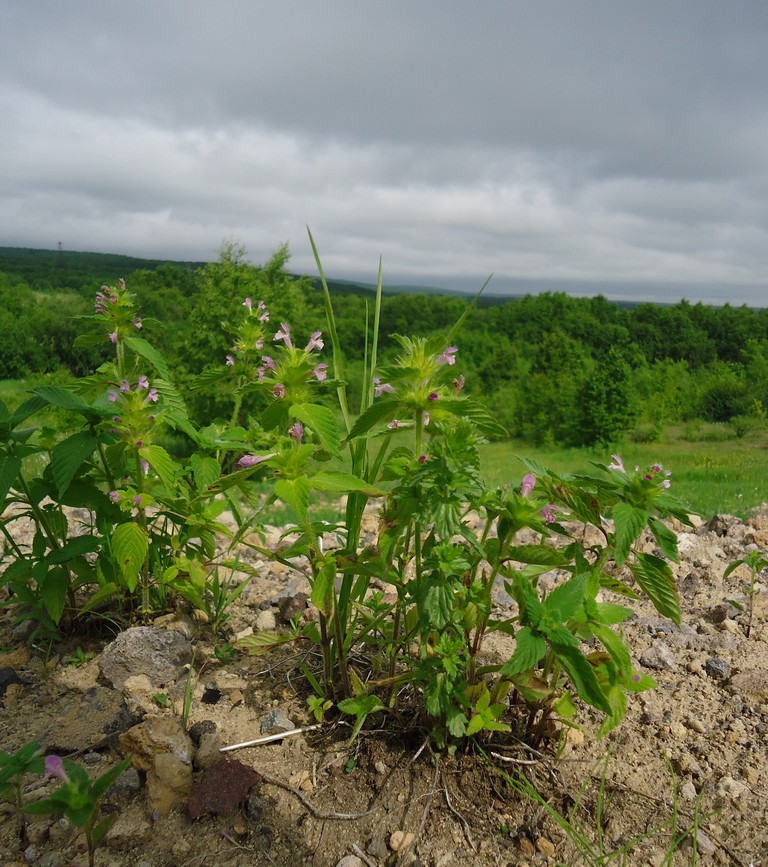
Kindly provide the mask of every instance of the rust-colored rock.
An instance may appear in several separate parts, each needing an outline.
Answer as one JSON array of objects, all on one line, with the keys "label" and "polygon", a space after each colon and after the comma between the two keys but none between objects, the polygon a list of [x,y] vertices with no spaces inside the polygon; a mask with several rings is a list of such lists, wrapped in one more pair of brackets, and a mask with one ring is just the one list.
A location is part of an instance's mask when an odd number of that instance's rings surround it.
[{"label": "rust-colored rock", "polygon": [[204,815],[226,815],[236,809],[239,803],[243,801],[250,790],[260,782],[262,776],[251,768],[236,760],[221,759],[205,771],[187,804],[187,812],[191,819],[197,819]]}]

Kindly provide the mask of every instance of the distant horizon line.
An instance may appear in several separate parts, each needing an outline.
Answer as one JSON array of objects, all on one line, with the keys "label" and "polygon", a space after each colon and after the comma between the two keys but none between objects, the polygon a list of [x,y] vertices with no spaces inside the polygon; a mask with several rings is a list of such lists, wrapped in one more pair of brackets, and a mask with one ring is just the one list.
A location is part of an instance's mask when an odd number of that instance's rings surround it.
[{"label": "distant horizon line", "polygon": [[[567,278],[527,277],[514,277],[491,275],[483,297],[515,299],[549,292],[589,298],[601,296],[614,303],[655,304],[667,306],[683,302],[713,306],[745,306],[757,309],[766,308],[768,299],[768,284],[704,284],[685,282]],[[425,277],[423,282],[412,276],[397,273],[382,284],[384,289],[406,293],[442,294],[474,297],[488,277],[488,275],[473,288],[467,288],[468,279],[447,276]],[[0,251],[23,250],[35,253],[49,253],[57,257],[67,254],[105,256],[130,260],[168,264],[202,266],[216,261],[216,257],[205,259],[183,258],[168,258],[167,254],[156,256],[66,248],[58,241],[56,248],[36,247],[24,245],[0,245]],[[376,284],[368,278],[359,277],[354,271],[340,275],[326,274],[329,280],[375,290]],[[317,274],[303,274],[289,269],[290,274],[318,279]],[[739,298],[728,297],[738,292]]]}]

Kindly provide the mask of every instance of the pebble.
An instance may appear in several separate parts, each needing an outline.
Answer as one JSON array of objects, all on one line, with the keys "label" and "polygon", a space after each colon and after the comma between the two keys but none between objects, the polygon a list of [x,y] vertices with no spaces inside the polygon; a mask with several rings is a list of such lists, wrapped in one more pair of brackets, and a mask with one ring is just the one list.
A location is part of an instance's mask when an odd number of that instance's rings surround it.
[{"label": "pebble", "polygon": [[336,867],[364,867],[364,862],[357,855],[348,855],[343,857],[336,863]]},{"label": "pebble", "polygon": [[275,615],[271,609],[269,609],[260,611],[256,618],[255,623],[256,630],[260,632],[273,631],[276,629],[277,623]]},{"label": "pebble", "polygon": [[536,849],[542,854],[547,857],[554,857],[556,850],[555,846],[548,838],[541,836],[536,841]]},{"label": "pebble", "polygon": [[412,842],[414,838],[414,834],[410,832],[405,832],[401,830],[396,830],[390,835],[389,846],[394,852],[399,853],[408,847]]},{"label": "pebble", "polygon": [[718,782],[718,793],[722,796],[728,796],[734,801],[746,794],[749,790],[748,786],[736,780],[729,776],[725,776]]},{"label": "pebble", "polygon": [[673,654],[668,646],[662,642],[655,642],[652,646],[641,655],[639,660],[641,664],[648,668],[656,670],[664,670],[673,671],[677,665]]},{"label": "pebble", "polygon": [[262,721],[260,729],[262,735],[274,734],[291,730],[296,728],[295,724],[287,715],[283,709],[278,707],[268,712]]},{"label": "pebble", "polygon": [[681,796],[687,801],[691,802],[696,800],[697,792],[695,785],[690,781],[686,781],[681,787],[680,792]]},{"label": "pebble", "polygon": [[715,679],[726,679],[730,674],[731,669],[729,663],[722,659],[715,657],[708,657],[704,664],[704,669],[707,675]]},{"label": "pebble", "polygon": [[383,862],[388,858],[388,852],[386,842],[384,838],[380,836],[374,836],[366,843],[366,852],[373,857]]}]

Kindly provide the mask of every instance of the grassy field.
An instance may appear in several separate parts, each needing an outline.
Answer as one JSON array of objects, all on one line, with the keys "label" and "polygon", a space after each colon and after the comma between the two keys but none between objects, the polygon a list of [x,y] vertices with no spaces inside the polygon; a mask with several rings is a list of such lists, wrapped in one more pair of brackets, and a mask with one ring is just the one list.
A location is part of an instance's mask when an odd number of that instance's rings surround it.
[{"label": "grassy field", "polygon": [[[670,430],[665,442],[648,444],[631,443],[617,450],[627,467],[644,466],[657,462],[672,471],[670,491],[689,509],[707,519],[717,514],[726,513],[746,517],[750,511],[768,500],[768,431],[756,431],[744,437],[727,436],[727,430],[712,429],[709,440],[705,431]],[[611,461],[610,454],[604,450],[586,449],[550,450],[533,447],[519,442],[489,444],[483,448],[482,454],[485,477],[489,483],[518,482],[526,471],[519,457],[531,458],[557,472],[575,472],[589,467],[589,460],[607,464]],[[683,437],[699,436],[694,442]]]}]

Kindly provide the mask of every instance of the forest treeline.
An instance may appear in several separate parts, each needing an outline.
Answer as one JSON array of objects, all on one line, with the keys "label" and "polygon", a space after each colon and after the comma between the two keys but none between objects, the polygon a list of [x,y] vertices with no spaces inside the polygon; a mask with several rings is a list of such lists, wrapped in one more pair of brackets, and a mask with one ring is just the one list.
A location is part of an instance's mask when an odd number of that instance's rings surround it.
[{"label": "forest treeline", "polygon": [[[510,434],[536,444],[583,445],[614,443],[629,435],[642,440],[660,439],[668,425],[694,421],[730,422],[737,433],[764,419],[768,401],[768,309],[692,304],[619,306],[603,297],[575,298],[562,293],[545,293],[476,307],[465,323],[457,342],[466,388],[489,403]],[[79,267],[63,267],[58,257],[0,255],[0,379],[25,379],[37,374],[86,375],[110,357],[110,347],[76,338],[92,330],[93,297],[100,286],[123,277],[141,305],[146,336],[166,357],[180,387],[191,386],[200,373],[224,365],[245,297],[266,300],[275,323],[288,322],[300,341],[325,328],[323,297],[317,280],[288,273],[289,251],[284,244],[265,265],[251,265],[241,245],[226,243],[216,262],[204,264],[161,262],[112,257],[79,260]],[[389,334],[427,335],[449,328],[467,308],[465,298],[430,294],[386,294],[381,309],[382,358],[397,351]],[[339,337],[347,352],[350,383],[360,376],[366,335],[372,328],[374,292],[340,283],[331,287]],[[225,380],[214,387],[184,393],[200,421],[225,413],[231,402]]]}]

